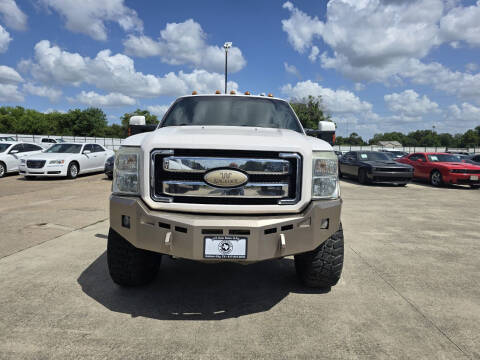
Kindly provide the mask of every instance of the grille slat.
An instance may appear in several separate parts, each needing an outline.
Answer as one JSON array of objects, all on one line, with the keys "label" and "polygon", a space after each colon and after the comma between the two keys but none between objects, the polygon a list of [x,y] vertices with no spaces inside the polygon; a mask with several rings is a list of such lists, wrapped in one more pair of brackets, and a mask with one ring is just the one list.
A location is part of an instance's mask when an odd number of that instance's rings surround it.
[{"label": "grille slat", "polygon": [[[294,204],[301,198],[300,194],[301,176],[296,176],[301,173],[301,155],[288,153],[286,158],[284,153],[265,151],[249,151],[176,149],[172,151],[158,150],[152,152],[151,172],[151,198],[156,201],[183,203],[247,205],[266,205],[283,203]],[[246,190],[251,184],[262,185],[259,189],[269,189],[268,184],[273,185],[269,191],[262,190],[258,197],[251,195],[252,191],[245,191],[245,197],[241,196],[243,192],[238,192],[234,198],[230,191],[218,191],[219,196],[215,196],[215,192],[211,192],[208,196],[202,196],[198,192],[203,189],[209,190],[204,180],[205,173],[211,170],[216,159],[221,159],[219,168],[224,168],[223,164],[231,158],[232,164],[239,163],[246,164],[248,160],[254,163],[256,159],[259,164],[271,160],[268,166],[264,166],[265,172],[255,171],[248,175],[248,183],[244,186]],[[181,167],[173,171],[165,168],[165,159],[174,159],[180,157],[201,157],[203,163],[208,165],[208,169],[203,170],[196,167],[194,171],[188,168],[183,171]],[[280,174],[278,164],[284,164],[283,169],[288,169],[286,174]],[[278,189],[280,185],[284,192],[273,191],[273,187]],[[165,184],[177,184],[178,190]],[[174,193],[165,193],[166,189],[174,189]],[[276,164],[275,171],[272,171],[272,164]],[[198,182],[197,188],[190,185]],[[185,161],[182,166],[189,163]],[[233,165],[232,170],[237,169]],[[235,189],[243,189],[242,186]],[[181,188],[185,188],[183,193]]]}]

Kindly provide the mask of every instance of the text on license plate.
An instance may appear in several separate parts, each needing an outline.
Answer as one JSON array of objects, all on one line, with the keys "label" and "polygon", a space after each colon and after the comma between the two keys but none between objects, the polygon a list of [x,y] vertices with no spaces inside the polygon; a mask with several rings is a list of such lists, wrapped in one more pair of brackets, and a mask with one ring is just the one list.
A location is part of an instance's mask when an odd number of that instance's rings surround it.
[{"label": "text on license plate", "polygon": [[475,180],[473,181],[479,180],[479,177],[477,176],[470,176],[470,180]]},{"label": "text on license plate", "polygon": [[206,236],[204,239],[204,258],[231,259],[246,259],[247,255],[247,237],[227,236]]}]

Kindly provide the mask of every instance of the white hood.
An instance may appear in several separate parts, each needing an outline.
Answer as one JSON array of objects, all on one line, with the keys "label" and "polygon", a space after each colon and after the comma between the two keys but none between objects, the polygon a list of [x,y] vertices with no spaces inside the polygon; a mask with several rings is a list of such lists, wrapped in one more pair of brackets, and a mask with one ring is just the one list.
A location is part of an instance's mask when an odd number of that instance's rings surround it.
[{"label": "white hood", "polygon": [[72,154],[74,153],[37,153],[39,154],[35,154],[28,156],[28,159],[33,160],[65,160],[71,157],[72,156],[79,155],[78,153]]},{"label": "white hood", "polygon": [[158,129],[153,132],[134,136],[127,139],[122,145],[141,146],[144,150],[148,151],[155,148],[188,148],[201,149],[252,150],[297,152],[304,153],[313,150],[333,150],[329,144],[322,140],[316,139],[294,131],[285,129],[260,128],[252,127],[220,126],[177,126],[173,127],[166,127]]}]

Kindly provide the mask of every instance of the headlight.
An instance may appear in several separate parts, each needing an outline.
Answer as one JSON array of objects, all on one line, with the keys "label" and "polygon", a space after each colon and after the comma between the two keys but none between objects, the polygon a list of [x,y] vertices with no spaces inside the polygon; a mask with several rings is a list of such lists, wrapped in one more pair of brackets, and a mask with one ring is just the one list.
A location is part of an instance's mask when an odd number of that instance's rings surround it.
[{"label": "headlight", "polygon": [[51,160],[50,159],[49,164],[64,164],[65,160]]},{"label": "headlight", "polygon": [[137,147],[120,147],[115,159],[114,174],[112,188],[112,192],[116,193],[134,195],[139,195],[140,191],[139,184],[139,180],[141,156],[141,149]]},{"label": "headlight", "polygon": [[312,199],[335,199],[339,197],[338,170],[338,160],[334,152],[328,151],[321,152],[313,152],[312,177]]}]

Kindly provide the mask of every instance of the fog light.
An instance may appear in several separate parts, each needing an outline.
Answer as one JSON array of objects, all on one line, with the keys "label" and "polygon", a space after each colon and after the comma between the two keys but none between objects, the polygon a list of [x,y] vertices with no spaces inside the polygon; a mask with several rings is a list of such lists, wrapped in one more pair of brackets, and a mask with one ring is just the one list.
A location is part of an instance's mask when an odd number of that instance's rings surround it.
[{"label": "fog light", "polygon": [[122,215],[122,226],[126,228],[130,228],[130,216]]},{"label": "fog light", "polygon": [[322,219],[320,227],[322,229],[328,229],[329,225],[329,220],[328,218],[326,219]]}]

